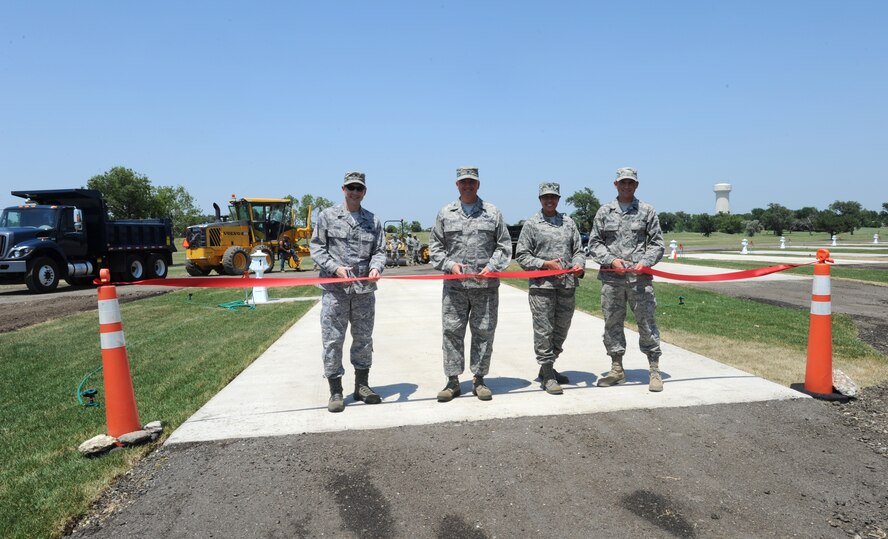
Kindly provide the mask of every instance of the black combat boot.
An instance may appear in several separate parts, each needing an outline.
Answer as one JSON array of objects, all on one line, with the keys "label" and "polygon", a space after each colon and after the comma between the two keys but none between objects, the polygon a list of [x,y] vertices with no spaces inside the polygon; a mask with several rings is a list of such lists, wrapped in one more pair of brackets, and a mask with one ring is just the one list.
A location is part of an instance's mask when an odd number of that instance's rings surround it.
[{"label": "black combat boot", "polygon": [[[553,370],[555,381],[559,384],[569,384],[569,378],[561,373],[554,369],[554,363],[553,366]],[[538,375],[538,379],[542,380],[544,379],[542,366],[541,365]]]},{"label": "black combat boot", "polygon": [[369,386],[368,378],[369,376],[369,369],[355,369],[355,380],[354,401],[362,401],[368,404],[377,404],[381,402],[380,396],[373,391]]},{"label": "black combat boot", "polygon": [[543,389],[548,393],[554,395],[559,395],[563,394],[563,389],[559,384],[555,376],[555,372],[552,363],[548,363],[541,366],[542,379],[541,388]]}]

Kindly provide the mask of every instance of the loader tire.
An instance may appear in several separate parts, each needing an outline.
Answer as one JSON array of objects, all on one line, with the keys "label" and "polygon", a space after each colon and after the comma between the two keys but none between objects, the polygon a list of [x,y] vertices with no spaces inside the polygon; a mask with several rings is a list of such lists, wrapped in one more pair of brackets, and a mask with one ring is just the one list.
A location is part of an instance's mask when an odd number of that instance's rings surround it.
[{"label": "loader tire", "polygon": [[223,256],[222,261],[223,266],[227,275],[236,276],[242,276],[249,268],[250,257],[246,250],[242,247],[234,246],[226,250]]}]

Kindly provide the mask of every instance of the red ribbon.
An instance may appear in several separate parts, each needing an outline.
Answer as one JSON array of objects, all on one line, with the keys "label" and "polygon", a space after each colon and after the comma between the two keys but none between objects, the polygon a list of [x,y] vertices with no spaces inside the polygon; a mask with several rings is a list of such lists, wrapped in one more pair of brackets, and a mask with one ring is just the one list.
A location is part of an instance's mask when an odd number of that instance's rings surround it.
[{"label": "red ribbon", "polygon": [[757,268],[726,273],[705,275],[688,275],[678,274],[656,270],[652,268],[645,267],[640,270],[631,270],[603,269],[600,271],[613,271],[622,273],[627,272],[634,272],[647,274],[673,280],[693,282],[707,282],[737,280],[758,277],[814,263],[815,262],[803,264],[784,264],[761,268]]},{"label": "red ribbon", "polygon": [[[315,278],[281,278],[257,279],[253,277],[192,277],[188,278],[176,278],[154,279],[138,281],[130,284],[179,287],[224,288],[238,288],[261,287],[267,288],[332,284],[346,284],[350,282],[371,280],[369,277],[356,277],[343,279],[337,277]],[[379,279],[416,280],[451,280],[475,278],[479,279],[492,278],[538,278],[555,276],[582,271],[571,269],[561,269],[557,270],[547,270],[504,272],[491,272],[484,275],[474,274],[401,275],[383,276]]]},{"label": "red ribbon", "polygon": [[[370,277],[340,278],[336,277],[318,278],[280,278],[258,279],[254,277],[190,277],[143,280],[128,284],[181,287],[222,288],[280,287],[303,286],[330,284],[344,284],[356,281],[367,281]],[[709,275],[685,275],[661,271],[646,267],[640,270],[630,269],[603,269],[599,270],[623,273],[641,273],[680,281],[699,282],[728,281],[758,277],[813,263],[803,264],[784,264],[761,268]],[[381,276],[380,280],[453,280],[474,278],[478,279],[491,278],[509,279],[538,278],[557,276],[572,273],[578,273],[583,270],[561,269],[559,270],[546,270],[503,272],[492,272],[484,275],[474,274],[397,275]]]}]

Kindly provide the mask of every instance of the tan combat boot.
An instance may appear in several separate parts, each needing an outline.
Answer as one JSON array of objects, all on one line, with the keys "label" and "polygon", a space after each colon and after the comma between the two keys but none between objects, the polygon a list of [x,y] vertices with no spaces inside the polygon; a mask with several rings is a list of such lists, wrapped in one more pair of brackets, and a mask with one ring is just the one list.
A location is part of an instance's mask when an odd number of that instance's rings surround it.
[{"label": "tan combat boot", "polygon": [[649,359],[650,374],[649,383],[649,392],[659,392],[663,391],[663,384],[660,373],[659,368],[659,364],[658,359],[653,360]]},{"label": "tan combat boot", "polygon": [[563,394],[563,390],[557,381],[553,365],[551,364],[545,364],[541,366],[541,375],[542,379],[541,388],[545,390],[548,394],[557,395]]},{"label": "tan combat boot", "polygon": [[328,378],[328,380],[330,391],[330,398],[328,402],[328,411],[334,413],[342,412],[344,409],[344,404],[343,391],[341,377],[337,377],[335,378]]},{"label": "tan combat boot", "polygon": [[602,387],[607,387],[624,383],[625,379],[624,369],[622,364],[623,358],[622,356],[612,356],[612,364],[611,369],[606,376],[598,380],[597,386]]},{"label": "tan combat boot", "polygon": [[483,380],[483,376],[477,376],[477,375],[473,377],[473,394],[479,399],[483,401],[488,401],[492,399],[492,394],[491,390],[487,387]]}]

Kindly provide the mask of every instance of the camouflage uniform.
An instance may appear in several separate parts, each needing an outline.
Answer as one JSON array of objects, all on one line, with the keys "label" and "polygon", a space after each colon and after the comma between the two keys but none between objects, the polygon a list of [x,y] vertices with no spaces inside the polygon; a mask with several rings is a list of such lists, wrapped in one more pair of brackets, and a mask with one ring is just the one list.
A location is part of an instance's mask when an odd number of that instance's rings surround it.
[{"label": "camouflage uniform", "polygon": [[[332,277],[339,266],[351,266],[354,277],[366,277],[372,268],[382,273],[385,263],[384,236],[380,222],[372,213],[361,207],[358,218],[354,219],[343,203],[325,210],[320,214],[310,242],[310,255],[320,270],[320,277]],[[342,362],[342,348],[347,327],[351,322],[352,345],[350,351],[351,364],[357,369],[369,369],[372,363],[372,334],[374,323],[376,282],[358,281],[346,284],[331,284],[319,285],[323,289],[321,315],[324,373],[327,378],[341,377],[344,373]]]},{"label": "camouflage uniform", "polygon": [[[534,346],[538,365],[553,364],[560,354],[570,326],[575,306],[575,295],[578,279],[574,273],[562,276],[530,279],[528,295],[534,330]],[[562,268],[571,268],[578,264],[584,266],[585,262],[579,230],[573,220],[568,215],[557,213],[553,218],[546,218],[542,210],[523,223],[516,250],[516,260],[524,270],[540,270],[546,260],[562,259]]]},{"label": "camouflage uniform", "polygon": [[[455,263],[463,265],[463,273],[478,273],[486,267],[491,271],[504,271],[511,260],[511,241],[502,216],[497,208],[479,197],[474,205],[474,211],[466,216],[459,199],[445,206],[438,213],[429,243],[431,261],[435,268],[450,273]],[[494,278],[444,280],[442,307],[444,372],[449,377],[461,374],[465,369],[465,351],[464,340],[467,325],[471,330],[470,369],[475,376],[483,376],[488,374],[495,330],[497,325],[499,280]]]},{"label": "camouflage uniform", "polygon": [[[648,268],[660,261],[664,253],[665,245],[657,214],[652,206],[634,198],[625,212],[621,210],[620,203],[616,200],[602,206],[596,214],[589,240],[590,252],[594,260],[604,268],[609,268],[616,258],[624,260],[631,266],[640,262]],[[655,320],[656,303],[651,276],[646,274],[599,271],[598,278],[602,283],[601,304],[605,319],[605,330],[603,339],[608,355],[614,357],[623,356],[626,346],[624,328],[627,301],[632,309],[638,326],[640,350],[652,361],[656,361],[661,354],[659,333]]]}]

